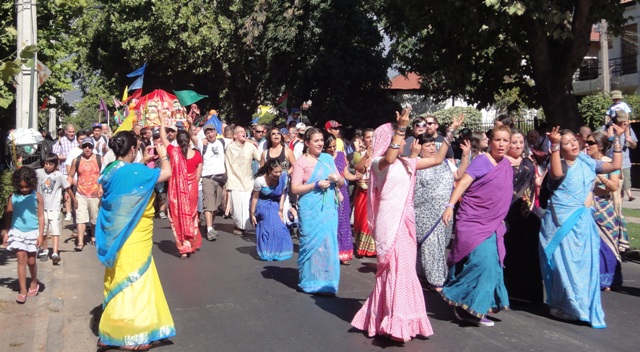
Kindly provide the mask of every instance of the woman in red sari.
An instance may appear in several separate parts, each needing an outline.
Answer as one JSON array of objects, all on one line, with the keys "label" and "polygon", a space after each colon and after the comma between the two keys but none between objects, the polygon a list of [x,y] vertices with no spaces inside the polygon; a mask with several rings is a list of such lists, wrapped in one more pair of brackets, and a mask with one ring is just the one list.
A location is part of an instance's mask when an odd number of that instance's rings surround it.
[{"label": "woman in red sari", "polygon": [[160,117],[163,126],[160,130],[162,143],[166,146],[172,169],[172,176],[168,182],[168,188],[169,218],[176,242],[176,246],[182,259],[187,258],[201,246],[201,236],[199,232],[197,207],[198,199],[198,183],[200,179],[202,170],[202,156],[198,151],[190,147],[190,137],[188,132],[183,130],[177,131],[175,139],[178,145],[177,147],[171,144],[167,139],[167,130],[175,130],[175,126],[165,127],[165,117]]},{"label": "woman in red sari", "polygon": [[363,176],[356,184],[354,203],[354,218],[353,231],[356,236],[356,252],[358,256],[368,257],[376,255],[375,245],[375,241],[371,235],[371,231],[368,225],[367,212],[367,190],[369,185],[370,167],[372,159],[372,145],[374,130],[369,128],[364,131],[363,136],[363,141],[364,151],[355,152],[353,160],[355,164],[355,170]]}]

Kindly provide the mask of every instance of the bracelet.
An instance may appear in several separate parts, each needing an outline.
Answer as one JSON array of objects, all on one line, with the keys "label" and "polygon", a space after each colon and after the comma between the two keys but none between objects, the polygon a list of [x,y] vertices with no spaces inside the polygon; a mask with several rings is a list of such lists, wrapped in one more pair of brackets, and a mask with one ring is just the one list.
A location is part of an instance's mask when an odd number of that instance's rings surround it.
[{"label": "bracelet", "polygon": [[614,150],[613,153],[622,153],[622,150]]},{"label": "bracelet", "polygon": [[454,204],[449,203],[444,207],[447,208],[452,208],[452,210],[455,206]]},{"label": "bracelet", "polygon": [[314,189],[319,189],[319,181],[316,181],[314,185]]},{"label": "bracelet", "polygon": [[407,130],[407,127],[399,127],[398,126],[397,131],[404,132]]},{"label": "bracelet", "polygon": [[390,143],[389,146],[390,149],[400,149],[400,144],[398,144]]},{"label": "bracelet", "polygon": [[163,157],[161,157],[159,161],[160,162],[164,161],[165,160],[169,161],[170,160],[169,157],[165,156]]},{"label": "bracelet", "polygon": [[550,150],[552,152],[556,152],[560,150],[560,145],[558,144],[552,144]]}]

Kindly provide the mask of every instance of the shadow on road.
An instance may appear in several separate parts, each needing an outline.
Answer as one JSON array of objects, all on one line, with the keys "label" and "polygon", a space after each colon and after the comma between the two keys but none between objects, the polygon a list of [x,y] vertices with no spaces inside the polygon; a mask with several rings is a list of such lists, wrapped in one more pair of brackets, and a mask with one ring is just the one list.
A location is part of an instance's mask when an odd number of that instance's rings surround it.
[{"label": "shadow on road", "polygon": [[619,286],[612,290],[613,291],[617,293],[619,293],[633,296],[638,297],[640,297],[640,288],[625,286]]},{"label": "shadow on road", "polygon": [[294,268],[290,268],[273,266],[265,266],[263,271],[261,273],[264,279],[272,279],[277,281],[292,289],[296,290],[298,281],[298,270]]},{"label": "shadow on road", "polygon": [[89,326],[92,332],[95,336],[99,336],[99,326],[101,318],[101,316],[103,312],[102,308],[102,304],[99,304],[99,305],[93,308],[90,312],[91,318],[89,324]]},{"label": "shadow on road", "polygon": [[338,296],[327,296],[311,295],[310,297],[314,300],[316,305],[325,311],[332,314],[337,317],[346,322],[350,322],[361,307],[364,300],[362,299],[346,298],[342,298]]},{"label": "shadow on road", "polygon": [[154,244],[163,252],[177,257],[180,255],[179,254],[174,241],[167,240],[163,240],[159,242],[154,242]]},{"label": "shadow on road", "polygon": [[361,273],[371,273],[375,274],[377,271],[377,263],[373,262],[363,262],[361,268],[360,266],[357,270]]},{"label": "shadow on road", "polygon": [[257,252],[256,246],[255,245],[253,246],[237,247],[236,249],[239,253],[246,254],[250,255],[253,259],[257,260],[261,260]]}]

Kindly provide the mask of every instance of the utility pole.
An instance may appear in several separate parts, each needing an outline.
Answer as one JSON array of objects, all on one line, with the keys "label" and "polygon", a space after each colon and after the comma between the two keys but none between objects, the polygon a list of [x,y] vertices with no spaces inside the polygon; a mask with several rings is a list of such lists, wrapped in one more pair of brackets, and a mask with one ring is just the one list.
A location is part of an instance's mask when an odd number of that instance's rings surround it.
[{"label": "utility pole", "polygon": [[[37,103],[37,73],[35,68],[37,63],[37,54],[34,54],[34,66],[31,69],[23,65],[20,72],[16,77],[16,127],[20,128],[38,128]],[[37,44],[37,31],[36,0],[15,0],[16,11],[17,15],[17,47],[18,54],[19,56],[25,46]]]},{"label": "utility pole", "polygon": [[601,64],[602,69],[603,89],[603,93],[608,96],[610,93],[611,88],[610,83],[609,60],[608,46],[607,23],[605,20],[602,20],[600,26],[600,42]]}]

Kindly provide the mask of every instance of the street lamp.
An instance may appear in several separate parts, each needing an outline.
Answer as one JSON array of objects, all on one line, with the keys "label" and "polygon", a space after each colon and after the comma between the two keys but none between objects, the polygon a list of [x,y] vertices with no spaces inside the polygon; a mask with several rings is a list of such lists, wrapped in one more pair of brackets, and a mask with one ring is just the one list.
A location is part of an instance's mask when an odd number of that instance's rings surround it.
[{"label": "street lamp", "polygon": [[[21,70],[16,77],[16,127],[21,128],[37,128],[37,92],[36,77],[37,53],[34,53],[33,64],[31,68],[22,65]],[[19,55],[27,45],[37,45],[37,31],[36,0],[15,0],[15,4],[17,16],[17,50]]]}]

